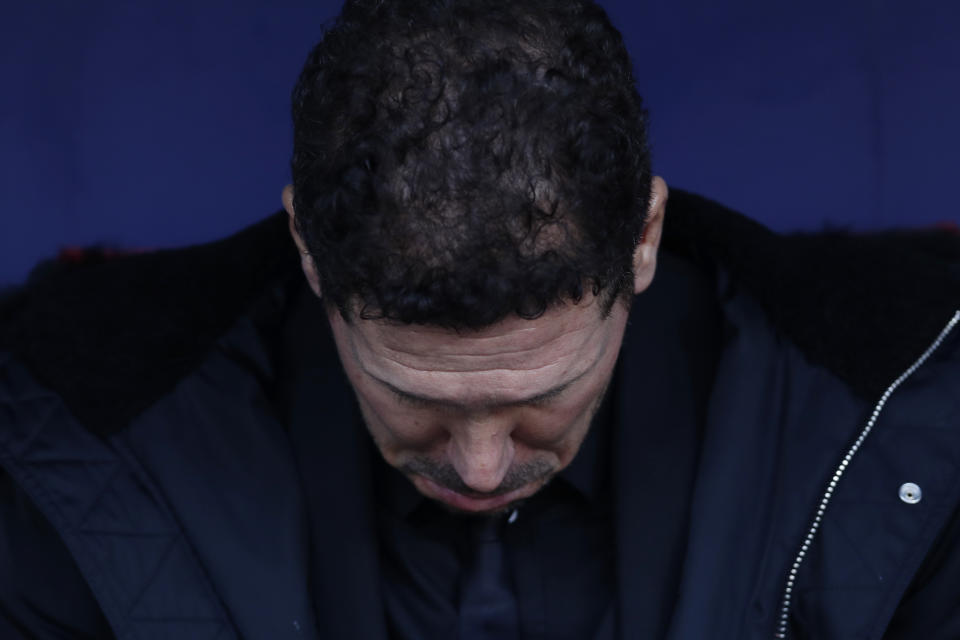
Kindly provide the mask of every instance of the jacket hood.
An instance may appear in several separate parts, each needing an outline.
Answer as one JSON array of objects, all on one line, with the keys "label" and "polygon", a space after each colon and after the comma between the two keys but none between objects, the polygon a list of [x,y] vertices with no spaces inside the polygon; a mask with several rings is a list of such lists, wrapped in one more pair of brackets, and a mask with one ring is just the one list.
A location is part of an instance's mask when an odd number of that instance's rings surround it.
[{"label": "jacket hood", "polygon": [[[93,265],[47,270],[0,303],[0,349],[11,352],[43,384],[60,395],[71,412],[92,431],[104,436],[122,428],[197,366],[214,342],[267,291],[300,281],[299,256],[289,236],[286,214],[282,211],[223,240],[185,248],[119,257]],[[871,400],[916,359],[960,305],[960,238],[945,232],[921,232],[778,234],[706,198],[674,189],[669,200],[662,248],[694,263],[708,272],[726,271],[730,282],[755,297],[781,335],[796,344],[811,361],[832,371],[856,394]]]}]

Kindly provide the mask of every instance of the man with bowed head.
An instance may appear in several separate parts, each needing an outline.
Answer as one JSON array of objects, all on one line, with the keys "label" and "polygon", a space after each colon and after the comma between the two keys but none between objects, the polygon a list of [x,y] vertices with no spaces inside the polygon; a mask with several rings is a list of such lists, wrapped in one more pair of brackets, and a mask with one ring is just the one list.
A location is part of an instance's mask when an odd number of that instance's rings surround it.
[{"label": "man with bowed head", "polygon": [[651,172],[644,110],[622,38],[599,6],[585,0],[351,0],[308,58],[293,93],[293,182],[282,191],[283,211],[218,243],[45,270],[3,302],[0,365],[0,635],[5,638],[156,638],[573,639],[960,638],[960,492],[960,331],[957,239],[934,233],[779,235],[705,198],[674,189]]}]

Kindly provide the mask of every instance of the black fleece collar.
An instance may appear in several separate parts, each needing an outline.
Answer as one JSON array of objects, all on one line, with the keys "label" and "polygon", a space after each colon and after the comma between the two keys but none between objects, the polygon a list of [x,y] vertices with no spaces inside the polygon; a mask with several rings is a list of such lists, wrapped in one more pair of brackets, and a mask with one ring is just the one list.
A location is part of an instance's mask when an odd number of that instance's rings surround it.
[{"label": "black fleece collar", "polygon": [[810,361],[828,369],[848,384],[854,393],[873,401],[925,351],[960,306],[960,236],[942,231],[892,231],[868,234],[852,234],[840,231],[780,235],[747,218],[702,197],[683,192],[672,194],[664,235],[664,247],[708,269],[723,266],[736,284],[756,298],[777,330],[801,349]]},{"label": "black fleece collar", "polygon": [[[286,213],[280,212],[219,242],[114,259],[94,265],[47,272],[0,304],[0,349],[12,352],[42,384],[59,394],[73,414],[92,431],[104,435],[121,428],[170,389],[199,363],[216,339],[259,300],[258,310],[270,307],[262,301],[300,279],[298,254],[288,235]],[[861,397],[874,398],[926,348],[960,304],[960,238],[946,233],[890,233],[862,235],[839,233],[777,235],[760,225],[705,198],[674,189],[669,202],[663,247],[710,272],[721,266],[760,303],[774,325],[815,363],[830,369]]]}]

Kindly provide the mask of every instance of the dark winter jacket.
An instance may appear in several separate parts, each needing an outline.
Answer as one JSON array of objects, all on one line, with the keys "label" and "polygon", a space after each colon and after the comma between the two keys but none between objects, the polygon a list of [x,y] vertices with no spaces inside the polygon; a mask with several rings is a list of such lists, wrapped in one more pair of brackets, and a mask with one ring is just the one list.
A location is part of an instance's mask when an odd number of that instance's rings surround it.
[{"label": "dark winter jacket", "polygon": [[[670,199],[660,271],[652,289],[637,298],[621,356],[621,420],[655,423],[657,431],[621,428],[616,451],[620,637],[673,639],[880,638],[928,580],[936,580],[940,559],[953,557],[960,489],[960,254],[956,237],[932,233],[778,235],[705,199],[676,191]],[[282,212],[221,242],[44,272],[0,306],[0,465],[59,535],[117,638],[253,638],[383,638],[369,509],[362,499],[363,462],[347,417],[353,400],[328,337],[311,357],[325,366],[293,372],[280,355],[290,300],[304,291]],[[276,409],[280,377],[315,389],[323,411],[307,437],[317,456],[308,460]],[[632,576],[673,560],[681,567],[676,587],[665,595],[644,593]],[[635,469],[655,470],[658,484],[688,483],[686,501],[666,500],[657,485],[637,485]],[[679,335],[673,355],[651,367],[644,359],[644,340]],[[666,619],[641,618],[632,604],[666,596],[673,601]],[[708,379],[688,370],[690,355],[717,348],[716,369]],[[697,445],[696,469],[680,469],[671,454]],[[920,637],[955,637],[930,618]],[[328,542],[310,556],[307,531],[321,531]],[[687,388],[710,399],[706,404],[682,401]],[[4,595],[17,592],[0,574],[0,619]],[[344,481],[344,467],[359,470],[356,479]],[[327,331],[321,323],[295,331]]]}]

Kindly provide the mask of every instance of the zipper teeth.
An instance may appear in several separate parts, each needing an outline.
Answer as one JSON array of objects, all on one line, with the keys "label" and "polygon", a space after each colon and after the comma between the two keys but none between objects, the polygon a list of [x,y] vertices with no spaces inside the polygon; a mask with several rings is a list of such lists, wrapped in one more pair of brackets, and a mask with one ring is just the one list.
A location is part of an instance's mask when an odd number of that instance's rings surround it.
[{"label": "zipper teeth", "polygon": [[838,466],[821,500],[805,538],[789,572],[781,601],[780,618],[775,638],[786,639],[791,603],[792,593],[798,571],[818,531],[827,506],[838,483],[852,459],[868,436],[892,393],[908,378],[937,350],[945,339],[960,321],[960,311],[957,311],[935,340],[913,364],[889,385],[877,403],[867,423]]}]

